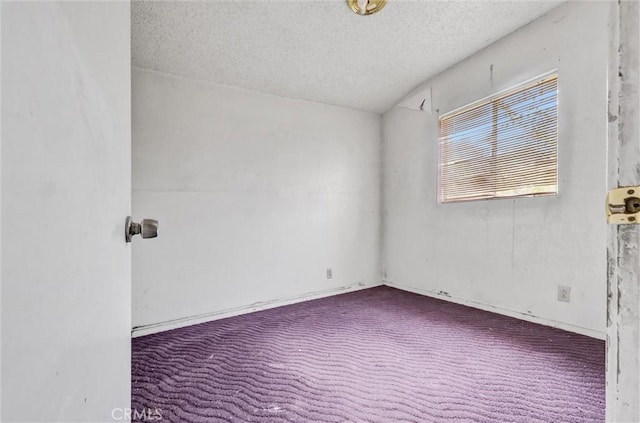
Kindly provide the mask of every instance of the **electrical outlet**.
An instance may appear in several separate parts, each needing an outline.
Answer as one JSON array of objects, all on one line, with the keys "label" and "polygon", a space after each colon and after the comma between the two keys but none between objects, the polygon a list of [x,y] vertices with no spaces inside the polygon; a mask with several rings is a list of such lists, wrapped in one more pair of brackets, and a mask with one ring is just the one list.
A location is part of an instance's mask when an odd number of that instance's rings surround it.
[{"label": "electrical outlet", "polygon": [[332,270],[331,268],[327,268],[326,271],[326,278],[328,279],[332,279]]},{"label": "electrical outlet", "polygon": [[570,302],[570,296],[571,288],[567,286],[558,286],[557,300],[561,302]]}]

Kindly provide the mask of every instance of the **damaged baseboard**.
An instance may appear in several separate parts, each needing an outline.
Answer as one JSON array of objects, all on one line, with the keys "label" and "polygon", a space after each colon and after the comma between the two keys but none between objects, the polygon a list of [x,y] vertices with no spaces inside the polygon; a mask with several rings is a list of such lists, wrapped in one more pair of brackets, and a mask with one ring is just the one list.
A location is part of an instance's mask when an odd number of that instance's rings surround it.
[{"label": "damaged baseboard", "polygon": [[248,313],[277,307],[321,298],[370,288],[383,285],[382,281],[370,283],[359,282],[357,283],[337,288],[313,292],[281,299],[277,299],[261,302],[257,302],[250,305],[227,309],[219,311],[192,316],[151,324],[133,327],[131,334],[133,338],[178,328]]},{"label": "damaged baseboard", "polygon": [[387,280],[383,280],[383,285],[413,293],[443,300],[470,307],[507,316],[534,323],[552,327],[584,335],[598,339],[605,340],[607,333],[587,328],[573,325],[525,313],[472,301],[456,298],[443,291],[433,291],[416,288],[392,282]]}]

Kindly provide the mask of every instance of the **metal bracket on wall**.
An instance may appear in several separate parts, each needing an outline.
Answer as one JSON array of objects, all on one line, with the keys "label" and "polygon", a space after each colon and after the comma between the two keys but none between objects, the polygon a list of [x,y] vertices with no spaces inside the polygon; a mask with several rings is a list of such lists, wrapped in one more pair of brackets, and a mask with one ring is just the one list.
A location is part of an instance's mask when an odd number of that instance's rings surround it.
[{"label": "metal bracket on wall", "polygon": [[611,189],[608,193],[606,204],[607,222],[610,224],[636,224],[640,223],[640,186],[633,186],[629,187],[623,187]]}]

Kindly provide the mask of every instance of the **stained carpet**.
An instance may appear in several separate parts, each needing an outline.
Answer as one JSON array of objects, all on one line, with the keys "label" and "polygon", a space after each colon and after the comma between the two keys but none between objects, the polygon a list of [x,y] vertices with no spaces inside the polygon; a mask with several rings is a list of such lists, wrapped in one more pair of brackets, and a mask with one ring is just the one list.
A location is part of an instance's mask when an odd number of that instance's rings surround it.
[{"label": "stained carpet", "polygon": [[310,422],[363,423],[516,422],[520,423],[603,422],[605,398],[604,365],[605,346],[603,341],[386,287],[379,287],[192,326],[133,339],[132,374],[132,405],[134,421],[144,421],[151,413],[165,422]]}]

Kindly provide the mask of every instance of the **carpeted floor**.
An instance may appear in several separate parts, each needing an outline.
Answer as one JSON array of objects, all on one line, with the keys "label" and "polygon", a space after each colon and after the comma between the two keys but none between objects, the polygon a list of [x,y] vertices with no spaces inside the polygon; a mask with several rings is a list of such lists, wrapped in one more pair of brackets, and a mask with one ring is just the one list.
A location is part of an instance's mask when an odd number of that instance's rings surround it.
[{"label": "carpeted floor", "polygon": [[166,422],[338,422],[342,423],[537,422],[604,422],[604,363],[605,346],[603,341],[385,287],[380,287],[202,324],[134,339],[132,365],[132,408],[138,412],[151,409]]}]

